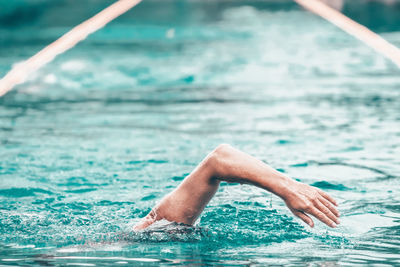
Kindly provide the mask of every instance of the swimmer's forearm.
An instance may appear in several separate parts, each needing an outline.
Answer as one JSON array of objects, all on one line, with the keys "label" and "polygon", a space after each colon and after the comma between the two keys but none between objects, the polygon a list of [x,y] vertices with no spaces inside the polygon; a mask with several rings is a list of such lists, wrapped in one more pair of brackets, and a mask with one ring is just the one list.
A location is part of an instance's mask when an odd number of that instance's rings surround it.
[{"label": "swimmer's forearm", "polygon": [[261,161],[247,154],[228,145],[221,145],[216,149],[210,155],[214,171],[214,175],[210,178],[230,182],[251,184],[269,191],[284,199],[290,192],[290,184],[295,181],[280,172],[272,168]]},{"label": "swimmer's forearm", "polygon": [[259,160],[228,145],[220,145],[213,153],[215,158],[214,163],[214,169],[215,173],[212,179],[217,179],[231,182],[248,183],[265,189],[281,197],[293,214],[297,216],[312,227],[314,226],[313,220],[306,214],[312,215],[331,227],[336,227],[339,222],[339,213],[335,206],[337,206],[336,201],[326,193],[319,189],[296,181],[275,170]]}]

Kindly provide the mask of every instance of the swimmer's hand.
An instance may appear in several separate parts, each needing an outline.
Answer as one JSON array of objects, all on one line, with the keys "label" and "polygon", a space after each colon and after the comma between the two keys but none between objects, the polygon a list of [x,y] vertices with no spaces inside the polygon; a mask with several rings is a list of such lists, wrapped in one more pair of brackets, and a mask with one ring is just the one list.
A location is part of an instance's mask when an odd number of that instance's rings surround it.
[{"label": "swimmer's hand", "polygon": [[163,219],[170,221],[192,225],[197,219],[217,190],[221,181],[250,184],[267,190],[281,197],[291,211],[309,225],[313,227],[314,223],[308,215],[311,215],[320,220],[331,227],[335,227],[339,222],[338,218],[339,214],[335,206],[337,205],[336,201],[326,193],[316,188],[296,181],[275,170],[263,162],[253,157],[226,144],[222,144],[209,154],[195,169],[190,175],[186,177],[176,189],[162,199],[158,205],[144,218],[134,227],[134,230],[140,230],[147,227],[156,221]]},{"label": "swimmer's hand", "polygon": [[284,201],[293,214],[301,219],[311,227],[314,227],[314,221],[306,214],[309,214],[313,216],[329,226],[334,228],[340,223],[339,218],[339,213],[336,207],[338,203],[333,198],[323,191],[317,188],[292,180],[291,181],[288,186],[285,194],[281,196]]}]

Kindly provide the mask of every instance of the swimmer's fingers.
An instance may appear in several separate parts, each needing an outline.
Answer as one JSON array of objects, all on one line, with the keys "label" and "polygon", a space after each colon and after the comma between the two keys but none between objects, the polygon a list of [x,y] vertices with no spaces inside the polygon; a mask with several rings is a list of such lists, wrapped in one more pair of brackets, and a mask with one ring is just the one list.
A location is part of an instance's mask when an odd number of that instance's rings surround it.
[{"label": "swimmer's fingers", "polygon": [[322,201],[317,199],[315,202],[316,207],[323,213],[331,220],[337,224],[339,224],[340,223],[338,218],[325,204],[324,205]]},{"label": "swimmer's fingers", "polygon": [[303,212],[291,209],[290,209],[294,215],[298,217],[311,227],[314,227],[314,223],[312,219],[307,215]]},{"label": "swimmer's fingers", "polygon": [[327,200],[325,198],[321,197],[320,196],[319,201],[323,202],[321,203],[326,206],[336,217],[340,217],[340,214],[336,207]]},{"label": "swimmer's fingers", "polygon": [[312,215],[316,218],[320,220],[320,221],[333,228],[337,227],[336,226],[335,222],[329,218],[326,214],[320,211],[320,210],[315,207],[310,207],[306,212]]},{"label": "swimmer's fingers", "polygon": [[333,204],[333,205],[338,206],[337,201],[328,194],[325,192],[319,189],[318,188],[318,193],[323,197]]}]

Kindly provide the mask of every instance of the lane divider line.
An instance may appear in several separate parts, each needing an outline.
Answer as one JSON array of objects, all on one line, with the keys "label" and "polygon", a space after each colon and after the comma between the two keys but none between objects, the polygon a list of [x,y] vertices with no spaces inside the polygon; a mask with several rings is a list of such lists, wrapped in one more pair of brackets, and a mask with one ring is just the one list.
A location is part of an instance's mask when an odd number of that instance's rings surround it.
[{"label": "lane divider line", "polygon": [[360,40],[390,60],[400,68],[400,49],[366,27],[356,22],[333,8],[332,8],[318,0],[293,0],[297,3],[306,9],[316,14],[335,25],[344,31]]},{"label": "lane divider line", "polygon": [[87,36],[95,32],[106,25],[108,23],[126,12],[141,2],[143,0],[119,0],[87,20],[76,26],[55,41],[44,48],[36,54],[27,60],[17,64],[0,80],[0,97],[2,96],[12,89],[18,84],[22,83],[27,79],[29,75],[36,71],[43,66],[50,62],[58,55],[72,48],[78,43],[87,38]]},{"label": "lane divider line", "polygon": [[[53,60],[58,55],[72,48],[81,41],[87,38],[87,36],[103,27],[108,23],[129,10],[141,2],[143,0],[119,0],[103,10],[91,18],[78,25],[49,45],[27,60],[17,64],[0,80],[0,97],[12,89],[18,84],[23,83],[29,75]],[[346,32],[362,41],[389,59],[400,68],[400,49],[384,39],[364,26],[354,21],[341,13],[318,0],[293,0],[308,10],[322,17]]]}]

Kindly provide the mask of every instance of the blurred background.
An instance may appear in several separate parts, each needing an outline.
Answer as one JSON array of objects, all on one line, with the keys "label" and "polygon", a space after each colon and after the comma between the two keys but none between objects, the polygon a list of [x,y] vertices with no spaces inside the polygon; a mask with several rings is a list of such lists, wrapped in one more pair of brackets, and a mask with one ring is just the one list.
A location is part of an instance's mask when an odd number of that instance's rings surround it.
[{"label": "blurred background", "polygon": [[[362,43],[319,17],[304,10],[292,1],[232,1],[146,0],[30,76],[27,82],[18,86],[0,99],[0,264],[26,265],[31,264],[62,265],[68,264],[111,265],[126,263],[142,265],[299,265],[334,266],[353,264],[400,264],[400,191],[399,186],[400,156],[400,71],[397,66]],[[198,225],[191,233],[183,235],[163,233],[144,235],[132,233],[130,228],[171,190],[219,143],[229,143],[257,157],[297,180],[319,187],[339,200],[343,223],[335,230],[319,224],[312,230],[292,216],[280,199],[255,187],[224,184],[206,209]],[[0,76],[4,76],[13,65],[30,57],[73,27],[114,2],[99,0],[76,1],[72,0],[0,0]],[[343,0],[326,2],[400,48],[400,1]]]}]

